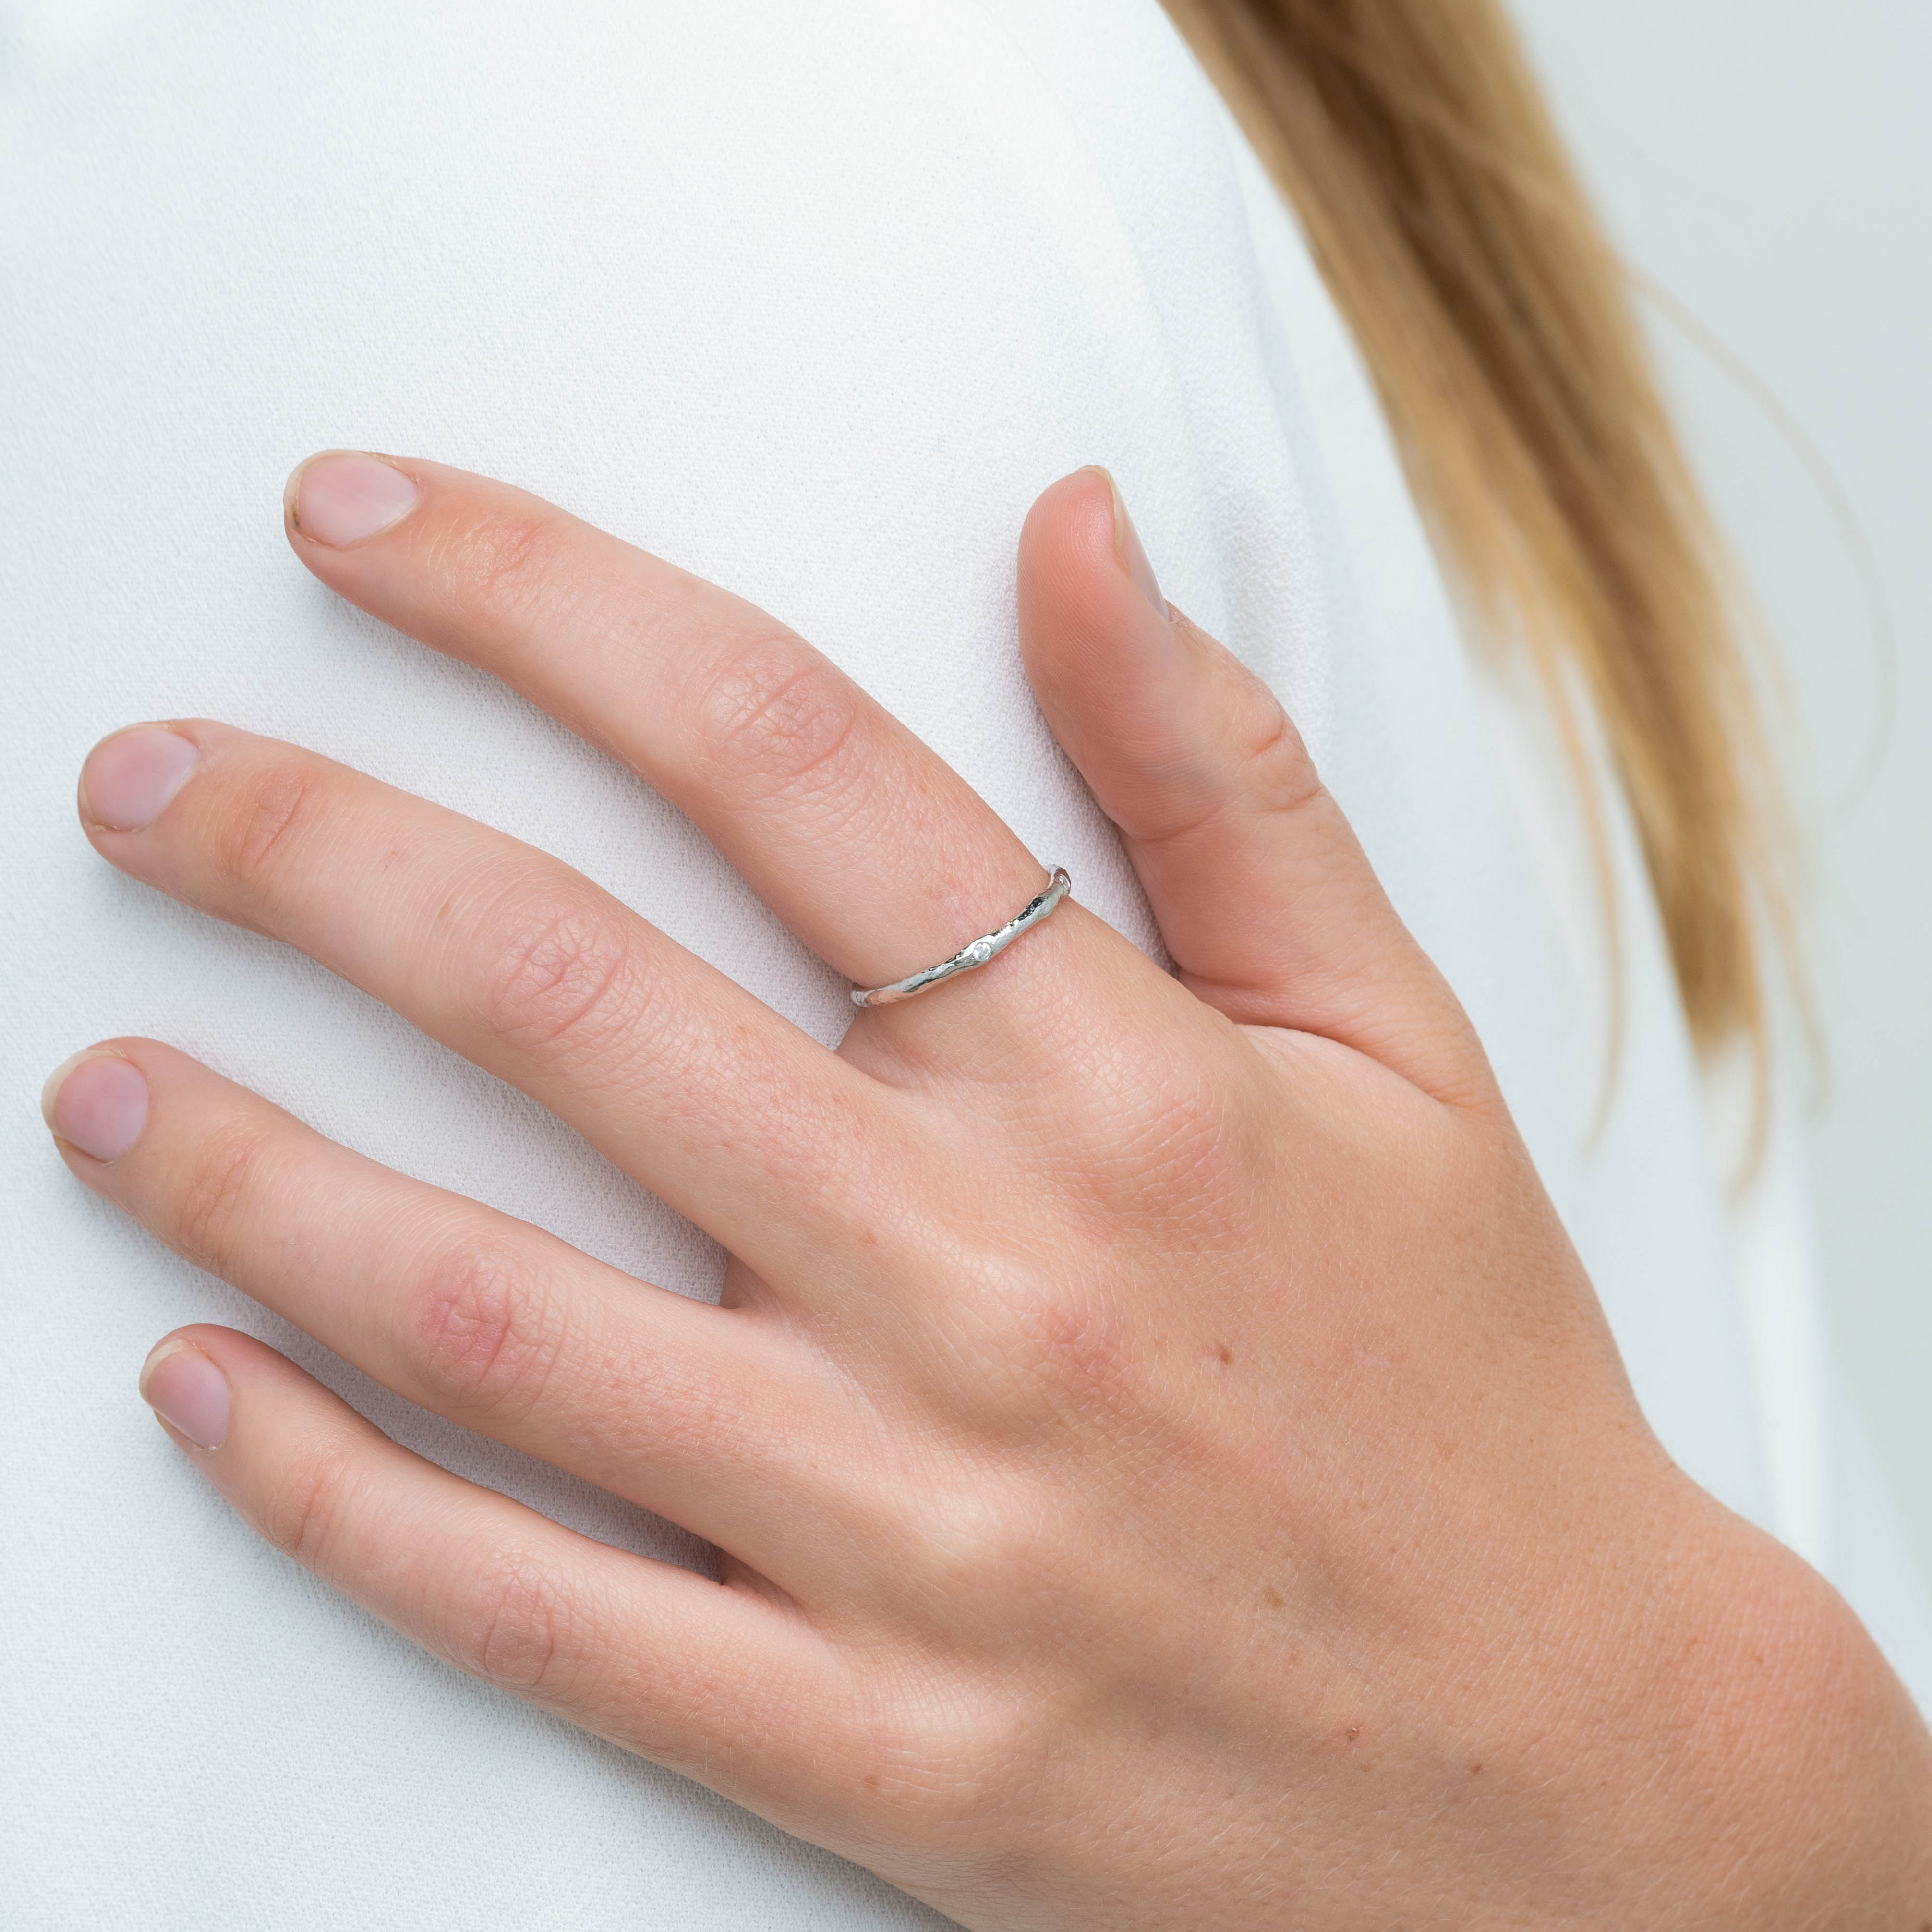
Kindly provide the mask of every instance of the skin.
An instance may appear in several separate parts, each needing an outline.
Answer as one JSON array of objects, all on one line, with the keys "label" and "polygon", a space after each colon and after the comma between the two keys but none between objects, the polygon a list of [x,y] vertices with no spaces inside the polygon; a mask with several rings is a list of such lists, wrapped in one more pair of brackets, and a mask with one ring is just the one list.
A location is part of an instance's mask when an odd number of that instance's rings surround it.
[{"label": "skin", "polygon": [[[1932,1924],[1932,1739],[1852,1612],[1814,1573],[1690,1484],[1640,1415],[1600,1310],[1454,997],[1399,922],[1276,700],[1159,595],[1117,495],[1090,470],[1048,489],[1021,536],[1022,640],[1045,716],[1124,840],[1178,970],[1170,976],[1073,901],[982,970],[908,1004],[860,1013],[835,1056],[545,854],[304,751],[202,720],[169,724],[194,767],[146,823],[101,804],[132,740],[97,747],[80,788],[88,836],[109,862],[190,905],[295,944],[544,1104],[731,1252],[718,1309],[634,1282],[532,1227],[379,1167],[154,1041],[109,1041],[62,1071],[48,1105],[61,1154],[83,1184],[404,1396],[614,1490],[717,1545],[717,1582],[595,1544],[404,1452],[280,1355],[232,1330],[191,1326],[159,1345],[142,1383],[173,1438],[249,1524],[320,1576],[452,1663],[690,1775],[980,1928],[1918,1928]],[[384,459],[418,497],[376,535],[323,542],[329,454],[291,481],[290,542],[322,582],[404,632],[495,673],[684,809],[807,945],[862,986],[942,958],[1036,892],[1044,869],[958,776],[776,620],[508,486],[414,459]]]}]

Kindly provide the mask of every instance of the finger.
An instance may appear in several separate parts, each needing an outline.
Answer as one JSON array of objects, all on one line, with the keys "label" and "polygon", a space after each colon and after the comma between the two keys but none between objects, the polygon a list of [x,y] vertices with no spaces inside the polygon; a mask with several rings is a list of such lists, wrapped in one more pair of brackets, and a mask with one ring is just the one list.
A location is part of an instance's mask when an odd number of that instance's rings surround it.
[{"label": "finger", "polygon": [[236,1330],[196,1325],[165,1337],[143,1366],[141,1391],[175,1440],[252,1528],[324,1581],[457,1667],[784,1820],[832,1749],[830,1714],[840,1708],[838,1673],[828,1651],[806,1625],[754,1594],[595,1542],[403,1450],[284,1358]]},{"label": "finger", "polygon": [[858,1513],[844,1488],[854,1458],[840,1423],[850,1412],[796,1342],[745,1311],[725,1312],[641,1283],[530,1225],[400,1174],[330,1142],[262,1099],[158,1042],[122,1039],[77,1054],[49,1080],[45,1110],[63,1156],[77,1178],[196,1264],[232,1283],[400,1394],[673,1520],[791,1587],[810,1586],[826,1560],[830,1523]]},{"label": "finger", "polygon": [[[685,812],[794,933],[837,970],[865,986],[886,983],[940,961],[1010,917],[1041,890],[1045,869],[964,780],[816,650],[756,607],[509,485],[419,460],[332,452],[310,459],[290,479],[289,540],[303,562],[330,587],[415,638],[488,669],[632,770]],[[1014,977],[1021,955],[1040,968],[1043,950],[1036,940],[973,978],[974,999]],[[1055,947],[1070,943],[1071,920],[1056,921]]]},{"label": "finger", "polygon": [[846,1252],[855,1214],[891,1222],[890,1202],[873,1198],[888,1172],[893,1095],[834,1056],[568,867],[500,833],[301,749],[198,721],[121,733],[96,747],[82,772],[81,812],[96,849],[126,872],[214,916],[288,941],[387,1004],[434,1037],[535,1096],[639,1180],[770,1278],[827,1267]]},{"label": "finger", "polygon": [[1088,470],[1057,482],[1036,502],[1022,533],[1020,580],[1021,640],[1029,674],[1052,728],[1120,831],[1175,962],[1192,991],[1238,1021],[1319,1034],[1364,1052],[1443,1096],[1486,1088],[1487,1075],[1460,1007],[1390,906],[1341,811],[1322,784],[1298,733],[1267,686],[1162,599],[1124,507],[1106,472]]}]

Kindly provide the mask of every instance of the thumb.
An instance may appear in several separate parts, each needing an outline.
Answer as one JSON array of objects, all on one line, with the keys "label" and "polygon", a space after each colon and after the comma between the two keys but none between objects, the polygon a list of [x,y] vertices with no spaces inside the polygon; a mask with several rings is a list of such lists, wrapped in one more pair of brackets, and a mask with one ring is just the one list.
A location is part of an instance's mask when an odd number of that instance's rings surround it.
[{"label": "thumb", "polygon": [[1268,686],[1162,598],[1124,504],[1107,472],[1088,468],[1049,487],[1029,512],[1020,542],[1019,630],[1028,673],[1050,726],[1122,837],[1185,984],[1234,1021],[1321,1034],[1370,1055],[1442,1099],[1468,1099],[1490,1088],[1486,1064],[1454,995],[1399,920],[1340,809],[1322,784],[1298,732]]}]

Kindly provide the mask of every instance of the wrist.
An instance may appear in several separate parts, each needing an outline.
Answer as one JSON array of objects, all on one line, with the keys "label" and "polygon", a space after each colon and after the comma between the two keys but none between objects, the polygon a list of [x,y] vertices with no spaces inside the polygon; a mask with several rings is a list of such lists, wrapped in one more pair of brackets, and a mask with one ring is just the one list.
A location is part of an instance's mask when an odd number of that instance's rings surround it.
[{"label": "wrist", "polygon": [[1932,1919],[1932,1738],[1910,1696],[1850,1607],[1816,1570],[1700,1492],[1667,1560],[1686,1583],[1674,1633],[1660,1635],[1649,1732],[1660,1750],[1634,1844],[1659,1847],[1651,1923],[1714,1927],[1918,1926]]}]

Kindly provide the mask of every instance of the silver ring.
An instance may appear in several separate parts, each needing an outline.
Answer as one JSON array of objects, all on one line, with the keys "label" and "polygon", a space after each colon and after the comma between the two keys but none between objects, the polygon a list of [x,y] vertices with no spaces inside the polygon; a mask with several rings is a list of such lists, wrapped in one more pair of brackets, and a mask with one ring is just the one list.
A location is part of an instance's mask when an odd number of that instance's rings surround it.
[{"label": "silver ring", "polygon": [[1070,877],[1063,868],[1054,867],[1046,887],[1002,927],[974,940],[946,961],[886,986],[868,989],[853,988],[850,995],[854,1004],[862,1007],[885,1006],[911,998],[956,976],[982,967],[1027,931],[1043,922],[1070,890]]}]

